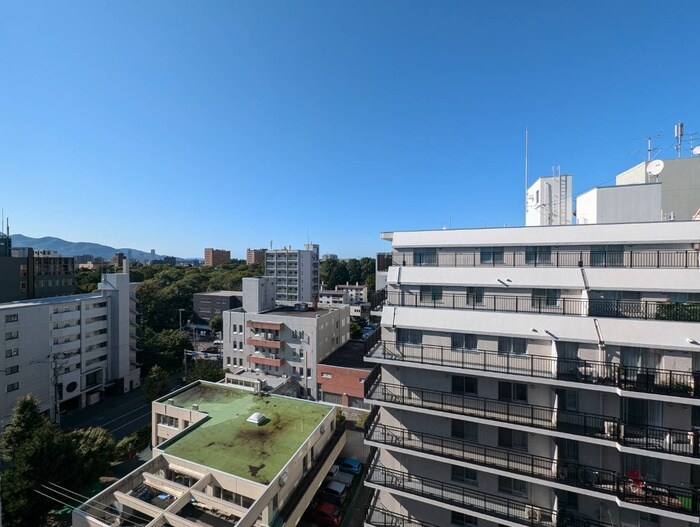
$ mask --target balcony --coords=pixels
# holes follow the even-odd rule
[[[376,498],[372,497],[365,518],[364,523],[373,527],[439,527],[438,525],[431,523],[420,521],[402,514],[395,513],[388,510],[376,503]]]
[[[700,303],[686,303],[632,300],[618,300],[598,299],[586,300],[574,298],[559,298],[555,300],[543,297],[492,295],[485,295],[443,292],[439,297],[428,295],[424,298],[418,293],[402,291],[390,291],[387,295],[386,305],[391,306],[468,310],[573,316],[587,316],[607,318],[620,318],[696,322],[700,322]]]
[[[367,428],[366,440],[382,445],[436,456],[450,460],[456,460],[567,485],[601,492],[631,504],[642,505],[667,511],[696,516],[700,515],[700,492],[694,489],[645,481],[641,475],[630,474],[626,477],[613,471],[534,455],[512,449],[484,446],[478,443],[378,424],[376,418]]]
[[[700,433],[687,430],[674,429],[643,424],[624,423],[617,417],[558,410],[552,407],[538,406],[520,402],[504,401],[424,389],[396,384],[382,383],[379,376],[376,382],[367,390],[365,398],[370,400],[484,419],[592,438],[607,440],[623,446],[684,456],[700,457],[698,446]]]
[[[262,338],[250,337],[246,341],[247,344],[252,346],[268,348],[273,349],[284,349],[284,340],[271,340]]]
[[[412,497],[421,498],[440,503],[491,516],[496,520],[501,519],[514,522],[524,525],[532,525],[556,527],[556,511],[534,506],[526,502],[497,496],[405,472],[387,468],[383,466],[375,459],[369,468],[365,483],[378,486],[392,491],[399,491]]]
[[[285,363],[284,359],[275,357],[267,357],[259,355],[249,354],[247,358],[248,363],[253,364],[264,365],[269,366],[280,367]]]
[[[394,252],[392,259],[393,265],[402,266],[452,267],[556,267],[637,268],[700,268],[700,252],[692,250],[606,251],[551,251],[521,250],[519,251],[494,251],[430,252],[415,253],[411,252]]]
[[[285,325],[281,323],[264,322],[248,320],[246,323],[246,327],[255,329],[259,329],[271,331],[281,331]]]
[[[496,351],[382,341],[379,345],[371,349],[366,355],[369,360],[373,359],[439,366],[564,381],[601,386],[611,386],[622,390],[688,398],[700,398],[700,372],[694,372],[627,366],[614,363],[521,354],[500,353]]]

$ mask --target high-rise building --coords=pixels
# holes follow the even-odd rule
[[[592,526],[677,527],[700,524],[700,345],[700,221],[397,232],[382,234],[393,246],[392,266],[388,269],[386,302],[382,316],[382,340],[365,359],[379,366],[366,381],[365,401],[378,406],[366,432],[366,445],[379,449],[368,470],[366,485],[375,491],[364,525],[459,526]]]
[[[42,410],[47,411],[53,419],[59,410],[84,407],[100,400],[108,386],[112,386],[118,392],[126,392],[140,385],[140,370],[136,364],[135,307],[135,284],[130,284],[127,272],[104,275],[97,293],[38,299],[0,304],[0,360],[4,361],[0,370],[4,372],[0,418],[7,424],[18,396],[32,393],[39,398]]]
[[[252,249],[248,248],[246,252],[246,263],[249,265],[265,265],[265,256],[268,249]]]
[[[226,250],[217,249],[209,248],[205,248],[204,253],[204,266],[214,267],[225,264],[230,263],[231,259],[230,251]]]
[[[15,248],[10,250],[8,256],[2,256],[4,250],[0,246],[0,302],[6,302],[74,294],[75,290],[74,272],[75,264],[73,257],[60,257],[55,252],[45,251],[36,251],[31,248]],[[8,250],[12,240],[7,236],[5,246]]]
[[[302,302],[309,303],[318,298],[320,288],[319,259],[319,246],[315,244],[306,244],[303,250],[288,248],[272,250],[267,250],[265,262],[265,276],[276,278],[276,298],[279,302],[292,304]]]

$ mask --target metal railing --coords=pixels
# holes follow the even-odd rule
[[[581,488],[585,488],[617,496],[622,500],[631,503],[688,514],[700,515],[700,493],[696,490],[689,488],[644,481],[641,477],[626,477],[614,471],[580,464],[568,461],[560,461],[512,449],[485,446],[478,443],[455,438],[451,438],[384,425],[375,418],[365,433],[366,440],[384,445],[471,463]]]
[[[686,397],[700,397],[700,371],[693,372],[629,366],[607,362],[499,352],[455,347],[383,341],[367,353],[367,357],[396,361],[440,366],[559,380],[589,384],[611,386],[630,391]]]
[[[367,510],[365,518],[365,523],[374,527],[439,527],[438,525],[431,523],[420,521],[402,514],[392,512],[372,502]]]
[[[375,484],[388,489],[400,491],[416,496],[420,496],[454,506],[526,525],[534,525],[556,527],[556,512],[550,509],[534,506],[524,501],[501,497],[433,479],[420,476],[410,473],[387,468],[382,465],[375,459],[369,468],[367,475],[366,482]]]
[[[551,407],[533,405],[521,402],[505,401],[424,389],[398,384],[383,383],[380,376],[365,394],[366,399],[438,411],[543,429],[554,430],[574,435],[593,437],[617,442],[622,445],[636,448],[685,456],[700,457],[698,446],[699,433],[692,431],[661,427],[645,424],[625,423],[616,417],[561,410]]]
[[[406,252],[398,251],[393,253],[392,264],[398,266],[461,267],[573,267],[656,268],[700,268],[700,252],[695,250],[598,251],[583,250],[575,251],[531,251],[525,250],[513,251],[486,250],[476,251]]]
[[[438,295],[430,293],[424,295],[406,291],[390,291],[387,295],[386,306],[423,307],[439,309],[447,309],[563,315],[568,316],[590,316],[608,318],[624,318],[700,322],[700,303],[685,303],[633,300],[559,298],[555,299],[533,296],[495,295],[443,292]]]

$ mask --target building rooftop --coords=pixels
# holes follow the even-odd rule
[[[243,295],[243,291],[235,291],[221,290],[219,291],[209,291],[205,292],[195,293],[195,295],[220,296],[224,297],[239,296]]]
[[[174,405],[190,409],[193,403],[199,405],[199,411],[207,413],[208,417],[199,424],[161,445],[161,449],[168,454],[243,478],[263,484],[269,484],[333,408],[322,404],[273,395],[260,395],[226,386],[199,383],[169,398],[174,399]],[[255,411],[266,415],[267,420],[260,426],[246,421]]]
[[[28,300],[22,300],[4,303],[0,304],[0,309],[16,309],[21,307],[47,305],[79,301],[93,299],[102,299],[103,297],[102,292],[98,293],[90,293],[75,295],[58,296],[54,297],[40,298]]]
[[[363,362],[366,349],[364,341],[358,340],[348,340],[347,342],[321,361],[321,364],[332,366],[373,370],[373,364]]]
[[[292,316],[306,318],[314,318],[326,315],[331,310],[319,308],[315,309],[310,308],[305,311],[301,311],[295,310],[293,306],[277,306],[276,308],[271,310],[260,313],[262,315],[269,315]]]

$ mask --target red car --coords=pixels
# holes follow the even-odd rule
[[[340,527],[342,520],[342,511],[340,507],[326,502],[318,502],[314,508],[310,512],[307,517],[308,521],[320,527]]]

